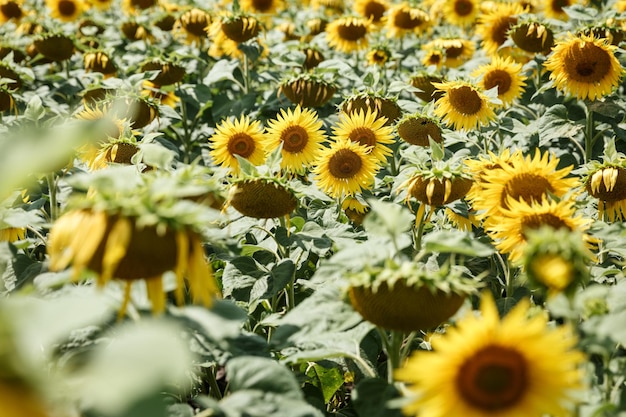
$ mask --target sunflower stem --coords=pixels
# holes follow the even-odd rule
[[[250,80],[249,67],[249,63],[247,54],[243,53],[243,69],[244,81],[243,90],[244,94],[248,94],[249,90]]]
[[[387,366],[387,371],[388,383],[392,384],[394,381],[394,371],[400,367],[401,361],[401,356],[402,346],[404,338],[404,333],[400,331],[392,330],[389,334],[389,338],[387,355],[388,359]]]
[[[182,139],[183,144],[184,156],[184,162],[189,164],[190,144],[190,135],[188,127],[188,118],[186,106],[184,100],[181,100],[180,102],[182,121],[184,135]]]
[[[415,227],[413,228],[414,242],[414,248],[416,253],[420,252],[422,241],[422,237],[425,223],[425,219],[426,205],[421,202],[416,214],[416,218]]]
[[[58,218],[58,208],[56,179],[54,173],[50,173],[46,175],[46,179],[48,187],[49,197],[50,212],[49,214],[51,222]]]
[[[593,109],[592,111],[587,103],[587,109],[585,129],[585,158],[584,162],[586,163],[590,161],[592,157],[593,146],[595,141],[594,135],[595,125],[594,126]]]
[[[211,366],[213,367],[208,368],[206,374],[210,389],[209,393],[211,397],[218,399],[218,400],[223,398],[221,391],[217,383],[216,376],[216,371],[215,366]]]

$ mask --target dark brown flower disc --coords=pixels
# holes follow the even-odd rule
[[[229,202],[234,208],[245,216],[262,219],[267,218],[277,218],[285,216],[291,213],[297,207],[298,201],[294,194],[286,188],[272,181],[261,179],[254,179],[237,183],[231,193]]]

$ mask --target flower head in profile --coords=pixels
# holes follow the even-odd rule
[[[432,24],[429,14],[417,7],[413,7],[407,2],[401,2],[391,6],[388,12],[388,16],[386,21],[387,37],[394,38],[402,38],[409,35],[418,35],[425,32]]]
[[[213,158],[216,164],[228,168],[236,175],[240,169],[236,155],[248,160],[252,165],[261,165],[265,160],[264,137],[263,128],[260,121],[251,121],[249,116],[243,115],[238,119],[233,120],[229,119],[223,120],[216,128],[214,134],[209,138],[212,148],[210,154]]]
[[[598,217],[602,220],[612,222],[626,220],[626,156],[622,153],[616,151],[614,142],[609,142],[605,149],[602,162],[594,160],[589,162],[585,167],[585,172],[582,180],[585,189],[589,195],[597,199]]]
[[[488,123],[495,118],[495,114],[493,106],[486,95],[476,86],[469,82],[465,81],[443,81],[445,82],[432,84],[444,94],[435,102],[434,114],[442,119],[446,123],[453,126],[457,130],[471,130]]]
[[[575,391],[583,389],[583,373],[584,355],[576,349],[577,340],[572,329],[566,326],[553,328],[549,326],[545,316],[541,314],[529,315],[530,302],[526,300],[519,302],[504,318],[500,318],[496,305],[490,293],[484,292],[481,302],[480,316],[470,313],[462,317],[453,328],[448,328],[445,335],[431,340],[433,351],[416,351],[395,374],[397,379],[408,384],[408,390],[415,396],[402,410],[409,416],[432,417],[465,416],[471,417],[488,416],[508,417],[549,415],[563,417],[570,415],[570,407],[576,402]]]

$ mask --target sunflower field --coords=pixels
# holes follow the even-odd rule
[[[626,417],[626,82],[626,0],[0,0],[0,417]]]

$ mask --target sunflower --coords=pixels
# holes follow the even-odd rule
[[[215,23],[227,38],[238,43],[243,43],[257,36],[260,32],[261,24],[254,16],[241,13],[235,14],[230,13],[223,16],[218,20]]]
[[[305,107],[321,107],[332,99],[337,89],[334,83],[323,78],[323,75],[319,75],[314,71],[300,74],[281,83],[279,90],[293,103]]]
[[[254,14],[271,15],[285,8],[284,0],[240,0],[239,4],[242,10]]]
[[[568,177],[573,166],[557,169],[560,160],[547,152],[542,154],[538,148],[533,157],[529,156],[523,157],[519,151],[509,157],[507,163],[502,163],[496,168],[484,171],[479,179],[480,185],[471,195],[472,205],[475,210],[482,211],[481,217],[490,217],[501,213],[505,209],[510,209],[508,203],[513,200],[518,201],[523,201],[529,204],[540,201],[550,195],[560,198],[565,196],[580,185],[577,177]]]
[[[87,10],[87,5],[81,0],[46,0],[46,4],[52,17],[65,22],[70,22],[74,21]]]
[[[592,36],[586,36],[576,37],[570,34],[568,38],[556,44],[552,52],[544,63],[544,67],[551,72],[550,79],[554,81],[556,88],[573,95],[578,99],[586,99],[595,100],[611,93],[619,84],[624,70],[615,55],[616,46],[611,45],[605,40],[596,39]]]
[[[407,415],[425,417],[465,416],[469,417],[494,416],[502,417],[551,415],[562,416],[570,415],[569,406],[576,401],[574,390],[583,389],[583,378],[582,367],[585,361],[583,354],[575,349],[577,340],[571,327],[553,327],[548,325],[546,316],[539,314],[529,316],[530,303],[527,299],[520,302],[501,320],[496,305],[490,293],[485,292],[482,297],[480,317],[471,312],[460,319],[454,328],[448,328],[445,334],[431,340],[433,351],[415,351],[402,368],[395,372],[396,378],[409,384],[408,389],[415,397],[403,410]]]
[[[388,62],[392,55],[391,50],[387,46],[383,45],[379,45],[372,48],[367,52],[366,57],[367,62],[369,65],[373,65],[381,67],[384,67],[387,62]]]
[[[420,9],[412,6],[407,2],[401,2],[390,7],[388,14],[386,26],[387,32],[387,37],[402,38],[410,34],[419,34],[424,33],[431,24],[431,18],[427,13]]]
[[[476,49],[474,42],[463,38],[438,38],[423,45],[422,49],[426,51],[436,50],[443,52],[444,59],[442,64],[449,68],[454,68],[459,66],[471,59]],[[438,69],[441,65],[437,65]]]
[[[475,71],[474,76],[481,77],[478,86],[484,90],[489,90],[493,88],[497,88],[497,96],[502,102],[501,107],[507,107],[516,99],[520,97],[524,90],[526,76],[522,74],[522,65],[516,62],[510,57],[503,58],[495,56],[490,63],[480,67]]]
[[[139,152],[139,148],[135,137],[130,135],[117,138],[112,138],[103,143],[100,143],[98,149],[91,149],[82,153],[81,157],[87,164],[90,170],[98,170],[107,168],[112,164],[116,164],[131,165],[133,156]]]
[[[365,49],[368,47],[368,35],[372,28],[371,22],[365,18],[357,17],[341,17],[330,22],[326,27],[326,38],[329,46],[341,52],[348,53]]]
[[[129,14],[136,14],[140,13],[145,10],[158,6],[158,0],[123,0],[122,5],[122,10]]]
[[[149,28],[133,19],[121,23],[120,28],[125,37],[131,41],[135,41],[142,40],[146,42],[151,42],[155,39]]]
[[[274,120],[270,120],[266,129],[266,136],[265,146],[269,153],[282,144],[282,153],[281,168],[289,172],[302,173],[317,159],[322,148],[322,142],[326,139],[322,121],[318,119],[316,112],[310,109],[302,109],[299,105],[293,110],[289,109],[281,111]]]
[[[445,81],[441,83],[433,83],[435,87],[445,94],[435,102],[434,114],[444,120],[447,124],[451,124],[457,130],[470,130],[486,124],[495,118],[495,113],[492,105],[488,99],[480,89],[469,82],[463,81]]]
[[[167,87],[163,88],[157,84],[150,81],[144,80],[143,83],[144,89],[141,94],[148,96],[157,102],[161,105],[165,105],[170,107],[175,108],[180,101],[180,99],[171,88],[167,90]]]
[[[477,0],[445,0],[443,7],[444,18],[450,23],[454,25],[464,27],[473,24],[480,12],[479,1]]]
[[[26,14],[22,7],[22,1],[10,0],[3,0],[0,4],[0,22],[19,21]]]
[[[345,114],[350,115],[360,110],[362,110],[365,114],[368,110],[372,113],[376,113],[378,117],[382,117],[386,118],[385,126],[391,125],[402,116],[402,111],[395,97],[387,97],[378,93],[370,91],[368,91],[352,95],[344,100],[340,107]]]
[[[229,119],[224,120],[216,127],[215,132],[209,139],[213,148],[210,153],[216,164],[229,168],[234,174],[238,174],[240,171],[239,163],[235,155],[237,155],[247,160],[254,165],[259,165],[263,163],[265,159],[265,150],[263,146],[264,141],[263,128],[260,121],[251,121],[249,116],[242,115],[239,119],[233,121]]]
[[[22,240],[26,237],[26,229],[24,228],[12,227],[0,228],[0,242],[14,242]]]
[[[106,141],[111,138],[118,138],[129,128],[128,121],[109,111],[105,105],[97,105],[85,104],[83,109],[75,115],[76,119],[84,121],[95,122],[97,123],[97,128],[92,130],[94,133],[93,137],[86,139],[89,141],[95,143]]]
[[[303,69],[309,70],[316,67],[325,60],[323,53],[317,47],[313,46],[306,46],[302,51],[305,55],[305,59],[303,63]]]
[[[529,231],[548,226],[557,229],[565,229],[569,231],[583,234],[582,238],[587,248],[592,249],[598,240],[584,233],[591,224],[591,219],[576,216],[575,202],[570,199],[555,201],[544,198],[540,201],[534,201],[529,203],[522,199],[517,200],[509,196],[506,203],[507,208],[502,208],[499,215],[493,216],[488,225],[484,225],[486,233],[495,241],[495,246],[501,254],[509,254],[509,260],[515,263],[521,258],[526,246]]]
[[[278,218],[287,216],[297,208],[298,204],[298,200],[294,192],[283,179],[272,177],[252,177],[248,178],[243,178],[236,181],[229,193],[227,204],[235,208],[237,211],[246,216],[259,219]]]
[[[182,80],[186,74],[185,68],[182,66],[172,62],[158,58],[151,58],[143,63],[141,66],[141,71],[159,71],[150,81],[155,85],[160,86],[167,86],[182,81]]]
[[[189,44],[197,44],[201,45],[208,36],[207,28],[209,27],[212,22],[212,16],[207,12],[198,8],[191,8],[181,14],[174,25],[173,30],[177,35],[183,37],[184,41]]]
[[[359,15],[371,21],[375,25],[382,23],[385,14],[391,6],[387,0],[355,0],[352,7],[355,12]]]
[[[503,45],[508,38],[508,33],[511,27],[516,24],[518,20],[517,16],[525,11],[519,3],[497,3],[497,6],[491,11],[487,13],[481,14],[476,28],[476,32],[482,39],[482,46],[489,56],[497,53],[499,48]]]
[[[443,93],[437,90],[433,83],[439,83],[445,81],[442,75],[435,72],[431,73],[425,71],[421,71],[411,76],[410,80],[410,84],[414,87],[413,94],[422,100],[426,102],[434,101],[441,97]]]
[[[55,62],[65,61],[70,59],[74,53],[75,47],[73,39],[70,37],[60,33],[55,33],[49,32],[47,33],[38,35],[33,42],[33,45],[36,51],[45,57],[50,62],[54,61]]]
[[[554,34],[552,29],[549,25],[539,22],[531,20],[525,20],[513,26],[510,31],[510,36],[517,47],[526,52],[533,53],[542,53],[548,55],[554,44]]]
[[[601,219],[605,217],[609,222],[620,221],[626,219],[626,170],[624,161],[619,162],[615,161],[608,161],[602,164],[595,162],[591,168],[584,182],[586,191],[593,197],[598,199],[598,212]]]
[[[379,168],[377,160],[367,153],[367,149],[359,144],[347,139],[334,142],[330,147],[323,150],[316,162],[313,171],[318,187],[331,196],[337,198],[348,195],[354,195],[373,186],[376,174]]]
[[[98,72],[103,74],[105,79],[115,76],[117,69],[114,63],[106,53],[102,51],[93,51],[84,53],[83,58],[84,67],[86,72]]]
[[[341,207],[344,212],[348,218],[353,223],[357,225],[361,225],[366,216],[369,212],[370,208],[360,197],[361,196],[347,196],[343,199]]]
[[[332,139],[338,142],[349,140],[362,146],[365,152],[381,163],[386,162],[387,158],[392,152],[386,145],[394,143],[393,127],[389,126],[385,126],[386,118],[377,116],[377,112],[358,110],[349,114],[341,113],[339,120],[332,130],[333,134]]]
[[[440,143],[443,141],[442,130],[437,119],[418,113],[414,114],[406,115],[397,123],[396,128],[399,137],[406,142],[413,145],[426,147],[430,146],[430,140]]]
[[[564,10],[565,7],[569,7],[578,3],[578,0],[542,0],[543,5],[542,9],[544,14],[547,18],[566,21],[570,19]]]

